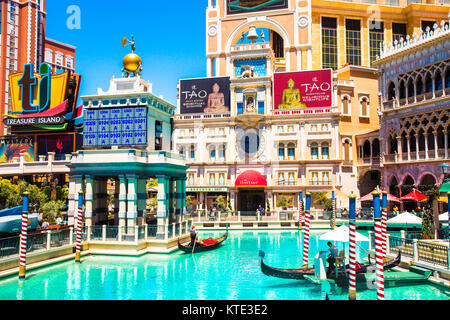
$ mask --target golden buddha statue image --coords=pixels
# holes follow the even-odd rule
[[[225,98],[224,94],[220,92],[220,87],[218,83],[215,83],[212,88],[213,92],[209,94],[208,98],[208,102],[207,106],[204,111],[206,113],[226,113],[230,111],[229,107],[225,105]]]
[[[301,97],[299,89],[295,88],[294,89],[295,84],[294,80],[290,79],[288,82],[288,88],[283,91],[282,102],[278,107],[279,110],[288,109],[302,109],[307,108],[307,105],[301,102]]]

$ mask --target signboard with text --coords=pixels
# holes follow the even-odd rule
[[[83,147],[106,147],[110,146],[147,145],[147,107],[130,107],[128,108],[98,109],[86,109],[84,116],[84,127],[83,132],[84,136]]]
[[[274,110],[294,110],[310,108],[327,108],[331,107],[333,103],[332,90],[332,69],[327,69],[325,70],[319,70],[295,72],[279,73],[274,74]]]
[[[227,14],[234,14],[255,12],[271,10],[287,9],[289,4],[288,0],[226,0],[227,10]]]

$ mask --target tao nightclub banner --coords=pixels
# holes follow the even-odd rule
[[[222,77],[220,78],[210,78],[198,79],[180,80],[180,114],[225,113],[230,113],[230,77]]]
[[[324,70],[284,73],[276,73],[274,76],[274,109],[279,110],[285,110],[326,107],[332,107],[332,70],[330,69]]]

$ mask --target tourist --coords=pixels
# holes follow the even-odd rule
[[[331,272],[335,267],[336,258],[338,254],[338,250],[336,246],[335,246],[330,242],[327,243],[327,244],[329,248],[328,252],[330,252],[330,253],[327,258],[328,265],[327,272],[327,276],[329,276]]]
[[[197,237],[197,233],[195,225],[193,225],[190,232],[191,242],[190,246],[191,245],[193,247],[195,243]]]
[[[56,220],[56,224],[59,225],[63,225],[63,221],[61,217],[59,216]]]
[[[47,220],[43,220],[45,221],[42,223],[41,229],[43,230],[47,230],[49,226],[49,222],[48,224]]]
[[[264,215],[264,210],[260,204],[258,208],[257,207],[257,212],[258,212],[260,216]]]

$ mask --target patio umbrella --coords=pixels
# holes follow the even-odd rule
[[[422,224],[422,219],[419,217],[415,215],[408,212],[405,212],[387,221],[388,225],[406,225],[404,226],[411,225],[415,225]]]
[[[323,235],[319,237],[319,240],[331,241],[342,242],[344,243],[349,242],[349,227],[345,225],[342,226]],[[359,233],[356,233],[356,241],[358,242],[365,241],[369,241],[369,238]]]
[[[426,200],[427,198],[427,197],[415,189],[411,192],[411,193],[405,196],[400,198],[401,201],[419,201]]]
[[[448,203],[448,196],[441,196],[438,200],[439,202]]]
[[[373,201],[373,197],[372,193],[370,193],[365,196],[359,199],[360,202],[369,201]],[[395,202],[401,202],[399,198],[396,197],[391,194],[388,193],[388,201]],[[378,192],[380,192],[381,194],[381,192],[378,188]]]
[[[449,217],[449,213],[447,212],[445,213],[444,213],[440,215],[439,216],[439,222],[441,222],[448,223]]]

